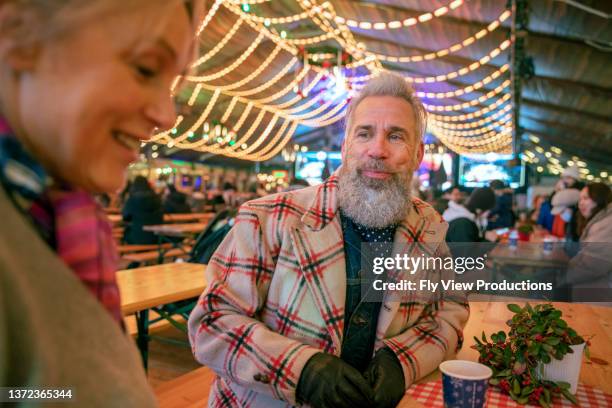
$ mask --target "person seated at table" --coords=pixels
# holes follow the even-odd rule
[[[612,192],[609,186],[603,183],[589,183],[581,191],[578,206],[580,212],[580,216],[578,220],[578,233],[580,236],[580,242],[593,242],[608,243],[612,242]]]
[[[585,288],[587,290],[570,292],[574,301],[604,301],[612,306],[612,296],[608,291],[612,286],[612,260],[610,256],[610,243],[612,243],[612,190],[605,183],[589,183],[581,191],[578,205],[579,211],[577,226],[580,237],[580,245],[572,245],[576,253],[569,263],[565,285],[574,289],[579,288]]]
[[[494,180],[490,182],[490,187],[494,192],[496,197],[494,206],[490,211],[488,215],[487,230],[491,230],[503,228],[510,228],[514,226],[516,219],[513,209],[513,197],[512,190],[508,188],[504,182],[500,180]]]
[[[145,177],[138,176],[133,180],[130,192],[122,210],[122,215],[125,225],[123,241],[127,244],[154,244],[158,242],[157,236],[152,232],[143,230],[143,226],[164,224],[164,213],[160,197],[154,191]]]
[[[557,190],[550,201],[552,206],[551,213],[554,217],[551,231],[553,235],[571,242],[577,242],[580,236],[577,231],[578,210],[577,206],[579,201],[580,191],[585,185],[579,179],[579,170],[576,166],[566,167],[562,173]]]
[[[442,196],[446,201],[446,205],[443,211],[441,212],[444,220],[449,223],[449,219],[454,219],[458,213],[464,212],[465,208],[462,204],[464,201],[464,194],[459,186],[452,186],[445,191]]]
[[[164,199],[163,206],[163,212],[167,214],[186,213],[190,213],[193,211],[187,201],[187,195],[177,190],[175,186],[169,183],[168,188],[168,193]]]
[[[370,81],[348,106],[346,136],[342,146],[342,166],[320,185],[259,198],[242,206],[232,229],[214,254],[206,270],[208,286],[189,318],[190,339],[196,359],[218,373],[209,397],[209,406],[283,407],[303,403],[313,407],[395,407],[413,383],[437,368],[440,362],[454,354],[460,343],[462,329],[468,317],[468,306],[464,296],[453,297],[440,291],[425,301],[392,298],[382,301],[365,301],[361,295],[361,286],[372,274],[361,272],[362,244],[409,246],[414,241],[446,254],[444,239],[446,224],[428,204],[410,195],[411,177],[424,156],[422,138],[426,127],[424,107],[402,76],[384,73]],[[441,276],[423,270],[423,276]]]
[[[485,241],[485,228],[488,212],[495,205],[495,193],[488,187],[474,189],[468,199],[465,205],[460,205],[456,204],[445,211],[444,218],[449,224],[449,228],[446,237],[446,242],[480,242]]]
[[[173,80],[186,69],[194,53],[195,2],[159,0],[108,1],[102,2],[69,0],[37,1],[0,1],[0,203],[2,248],[0,252],[0,387],[72,388],[73,401],[80,407],[157,407],[132,338],[123,332],[120,296],[115,277],[117,259],[110,225],[102,209],[93,198],[93,194],[118,191],[124,183],[127,166],[138,159],[140,143],[150,138],[154,128],[165,129],[173,126],[176,116],[170,90]]]

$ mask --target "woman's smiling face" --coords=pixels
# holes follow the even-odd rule
[[[166,129],[174,125],[176,113],[170,90],[173,81],[186,67],[191,56],[193,40],[193,25],[184,5],[180,1],[170,8],[166,7],[170,13],[158,27],[153,24],[153,34],[146,29],[152,25],[143,21],[143,16],[135,9],[99,19],[94,19],[52,40],[41,42],[30,66],[17,73],[17,132],[27,147],[52,175],[65,182],[92,192],[111,192],[123,187],[127,166],[138,158],[141,141],[149,139],[155,128]],[[155,8],[164,2],[152,2]]]

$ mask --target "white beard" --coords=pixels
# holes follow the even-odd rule
[[[359,169],[355,166],[343,165],[339,173],[339,181],[338,206],[342,209],[343,213],[359,224],[373,228],[381,228],[398,223],[405,219],[411,206],[411,192],[410,188],[412,177],[412,173],[398,174],[393,174],[391,180],[380,180],[370,179],[361,175]],[[377,161],[372,161],[366,165],[371,169],[385,170],[384,163]]]

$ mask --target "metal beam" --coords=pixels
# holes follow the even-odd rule
[[[527,98],[523,98],[522,102],[526,105],[529,105],[545,109],[552,110],[559,112],[572,114],[581,116],[590,119],[604,122],[608,124],[612,124],[612,118],[608,116],[601,115],[586,111],[550,103]]]

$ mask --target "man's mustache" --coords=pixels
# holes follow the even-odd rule
[[[392,171],[383,161],[373,159],[375,160],[368,160],[367,162],[358,164],[356,167],[357,172],[361,172],[366,170],[385,171],[383,172],[395,173],[395,171]]]

